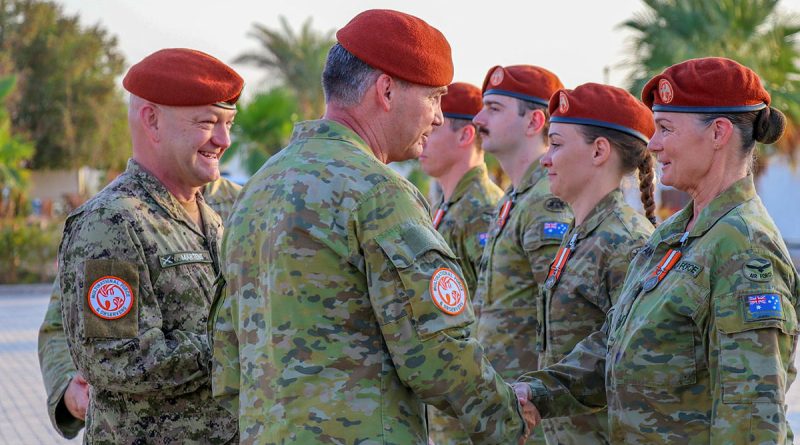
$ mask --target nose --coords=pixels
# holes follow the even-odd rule
[[[662,142],[660,139],[659,133],[657,130],[655,133],[649,141],[647,147],[651,152],[655,152],[659,151],[663,149]]]
[[[540,160],[541,165],[546,168],[550,168],[552,166],[552,162],[551,151],[548,147],[548,151],[545,154]]]
[[[483,127],[485,124],[485,114],[484,112],[485,108],[482,108],[481,111],[476,114],[472,120],[473,124],[474,124],[479,127]]]
[[[228,148],[231,144],[230,129],[225,123],[216,125],[213,133],[211,142],[216,146],[224,149]]]
[[[443,115],[440,104],[437,104],[434,111],[435,111],[434,115],[433,126],[436,127],[441,126],[443,123]]]

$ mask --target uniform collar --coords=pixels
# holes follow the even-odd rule
[[[737,181],[717,196],[702,210],[690,232],[689,238],[701,237],[718,221],[732,210],[757,196],[752,175],[749,175]],[[672,244],[678,242],[693,214],[693,199],[685,207],[664,223],[663,233],[667,234],[664,241]]]
[[[610,215],[617,209],[621,208],[624,204],[624,197],[621,190],[618,188],[604,196],[592,210],[582,224],[577,227],[578,239],[582,239],[586,237],[592,232]]]
[[[488,172],[485,164],[481,164],[474,167],[467,171],[458,182],[454,191],[447,203],[450,206],[461,199],[473,185],[476,182],[483,184],[489,181]],[[444,203],[443,196],[440,200],[440,205]]]
[[[296,123],[290,140],[290,144],[306,139],[318,139],[339,140],[355,146],[371,156],[375,157],[373,151],[361,137],[351,129],[335,121],[326,119],[318,119],[320,120],[305,121]]]
[[[188,227],[196,233],[202,236],[206,236],[204,228],[198,228],[178,201],[167,189],[162,182],[140,164],[133,159],[129,159],[126,170],[126,174],[128,174],[137,181],[152,198],[161,207],[174,219],[182,222]],[[195,196],[202,215],[204,225],[208,226],[211,221],[211,217],[204,208],[204,199],[201,193],[198,191]]]
[[[534,186],[546,176],[546,170],[538,160],[533,162],[524,175],[519,187],[514,188],[508,189],[518,194],[523,193]]]

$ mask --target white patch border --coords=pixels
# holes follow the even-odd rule
[[[437,269],[431,277],[429,285],[429,291],[433,302],[437,307],[440,310],[446,314],[455,316],[463,312],[467,305],[467,291],[463,281],[459,275],[449,268],[442,267]],[[446,303],[438,301],[437,297],[439,296],[434,290],[438,281],[445,276],[450,276],[456,282],[461,294],[461,300],[455,306],[451,305],[446,305]],[[449,309],[444,305],[451,307],[457,307],[455,311]]]
[[[95,280],[89,288],[87,295],[87,300],[90,310],[97,316],[102,319],[109,320],[116,320],[124,317],[129,313],[133,306],[135,297],[131,287],[126,281],[118,277],[110,275],[106,275]],[[109,281],[121,287],[126,297],[125,301],[119,310],[113,312],[124,309],[123,312],[113,316],[105,315],[98,311],[107,312],[106,310],[97,307],[92,297],[99,290],[99,286],[105,284],[103,281]]]
[[[562,90],[559,94],[559,105],[558,109],[560,113],[564,114],[568,112],[569,108],[569,101],[567,96],[565,92]]]
[[[659,96],[662,102],[666,104],[671,103],[674,98],[674,89],[668,79],[663,78],[659,80],[658,86],[658,90]],[[668,92],[669,96],[667,99],[665,96],[664,91],[661,90],[665,87]]]

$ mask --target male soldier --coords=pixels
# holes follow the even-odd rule
[[[417,17],[390,10],[372,10],[361,13],[337,33],[337,42],[329,52],[322,80],[327,106],[323,120],[298,123],[290,144],[270,160],[245,186],[234,208],[222,247],[222,269],[229,286],[212,309],[214,343],[213,390],[238,415],[242,443],[289,444],[342,443],[427,444],[425,402],[457,416],[476,443],[509,444],[524,438],[528,432],[513,394],[483,356],[482,349],[470,333],[475,318],[455,256],[431,225],[427,205],[418,190],[384,164],[418,157],[433,127],[443,124],[439,101],[452,79],[453,69],[449,44],[440,32]]]
[[[241,77],[220,61],[204,53],[186,49],[166,49],[150,55],[131,68],[122,83],[131,94],[128,117],[134,154],[125,173],[68,217],[59,254],[64,328],[73,363],[91,387],[85,441],[89,443],[228,443],[236,440],[236,419],[211,399],[209,377],[210,351],[205,330],[214,278],[218,272],[217,250],[222,228],[220,218],[205,204],[199,189],[219,176],[219,158],[230,143],[229,131],[243,84]]]
[[[550,96],[563,86],[554,74],[542,68],[528,65],[505,66],[497,66],[490,69],[483,83],[483,108],[473,119],[481,134],[483,148],[495,156],[513,183],[499,205],[496,218],[490,229],[475,299],[478,316],[477,336],[490,361],[506,381],[513,382],[527,370],[539,368],[536,344],[540,327],[537,322],[537,311],[545,310],[539,287],[545,281],[550,263],[573,216],[564,202],[550,194],[546,171],[538,161],[548,148],[549,115],[547,108]],[[536,436],[541,438],[541,429],[537,427]]]
[[[76,369],[70,357],[66,337],[64,333],[61,306],[62,298],[59,285],[56,279],[45,316],[39,331],[38,342],[38,352],[41,372],[47,395],[49,417],[53,426],[64,438],[74,438],[83,427],[89,400],[89,386]],[[203,196],[206,204],[219,214],[224,221],[229,213],[241,186],[221,177],[203,187]]]
[[[441,105],[444,121],[442,126],[435,127],[424,145],[422,154],[419,159],[422,169],[440,182],[444,193],[433,211],[433,224],[459,259],[459,263],[470,295],[474,295],[477,282],[477,273],[495,206],[503,195],[502,190],[489,179],[477,131],[471,120],[482,108],[481,90],[474,85],[459,82],[449,85],[447,95],[442,97]],[[443,415],[432,408],[429,412],[431,438],[438,445],[449,443],[469,443],[469,437],[462,429],[457,419]]]

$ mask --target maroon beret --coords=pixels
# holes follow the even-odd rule
[[[718,57],[709,57],[688,60],[670,67],[648,81],[643,90],[641,96],[644,103],[654,111],[701,113],[760,111],[771,103],[770,95],[764,88],[757,74],[750,69],[732,60]]]
[[[552,96],[549,103],[550,121],[554,123],[560,122],[565,123],[587,125],[614,129],[638,138],[647,143],[655,131],[653,115],[650,109],[628,92],[620,88],[593,83],[586,83],[572,90],[562,89]]]
[[[346,50],[371,67],[381,70],[388,74],[413,83],[437,87],[447,85],[452,82],[454,71],[450,46],[443,34],[438,30],[417,17],[396,11],[381,9],[373,9],[360,13],[336,33],[337,40]]]
[[[441,108],[444,116],[450,118],[472,120],[481,110],[483,105],[482,101],[481,92],[478,87],[468,83],[457,82],[448,86],[448,93],[441,98]]]
[[[547,106],[550,98],[554,92],[564,87],[558,77],[553,73],[541,67],[526,65],[516,65],[507,67],[495,66],[489,70],[484,80],[482,90],[484,96],[493,94],[509,96]]]
[[[214,57],[196,50],[181,48],[170,48],[155,52],[131,67],[123,80],[123,85],[130,93],[154,103],[171,106],[189,106],[214,105],[229,109],[235,109],[235,105],[243,89],[244,81],[233,69]]]

